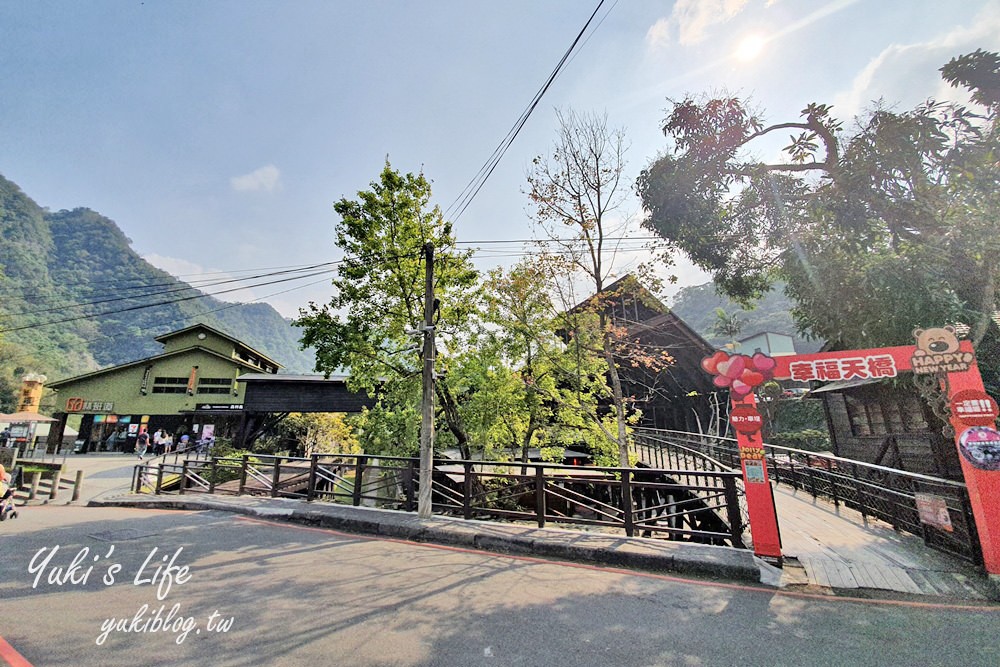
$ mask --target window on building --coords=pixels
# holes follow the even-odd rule
[[[201,378],[198,383],[197,394],[228,394],[232,389],[232,378]]]
[[[159,376],[154,378],[152,393],[171,394],[181,394],[186,393],[188,381],[188,377],[165,377]]]

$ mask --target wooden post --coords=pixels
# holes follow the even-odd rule
[[[58,495],[58,489],[61,478],[61,470],[54,470],[52,476],[52,481],[49,496],[49,500],[51,501],[56,499]]]
[[[425,287],[422,360],[423,358],[422,383],[423,387],[422,400],[422,415],[420,439],[420,459],[418,501],[418,517],[425,519],[430,518],[432,511],[432,485],[434,429],[433,417],[434,395],[434,367],[435,355],[434,332],[434,246],[430,241],[424,245],[425,275]]]
[[[310,469],[307,487],[307,501],[312,501],[315,497],[315,489],[317,476],[318,460],[318,454],[315,453],[311,454]]]
[[[730,527],[730,534],[733,548],[744,548],[742,540],[743,528],[735,477],[723,477],[724,491],[727,507],[727,515]]]
[[[536,517],[539,528],[544,528],[546,521],[545,483],[544,468],[540,465],[535,465],[535,470],[536,510]]]
[[[356,461],[354,487],[353,486],[352,502],[354,506],[360,506],[362,493],[362,488],[363,478],[367,457],[362,455],[357,457]]]
[[[28,500],[34,500],[36,497],[42,474],[41,471],[33,471],[31,481],[31,486],[28,498]]]
[[[411,512],[415,509],[414,496],[414,476],[416,461],[412,458],[407,461],[407,464],[403,471],[404,503],[404,511]]]
[[[71,501],[75,502],[79,500],[82,485],[83,477],[83,470],[77,470],[75,478]]]
[[[634,521],[632,501],[631,476],[631,469],[622,469],[622,482],[621,486],[622,492],[622,503],[624,526],[626,534],[629,538],[634,535]]]
[[[271,492],[270,494],[272,498],[278,496],[278,489],[280,480],[280,476],[282,457],[278,456],[273,458],[273,465],[271,487]]]
[[[241,459],[241,470],[240,483],[238,489],[238,495],[243,495],[246,483],[247,473],[248,459],[248,455],[244,454]]]
[[[469,460],[463,463],[464,469],[463,500],[463,517],[467,520],[472,518],[472,497],[473,489],[472,464]]]

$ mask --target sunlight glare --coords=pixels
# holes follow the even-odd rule
[[[767,40],[759,34],[752,34],[743,38],[737,47],[734,57],[743,62],[749,62],[753,60],[762,52]]]

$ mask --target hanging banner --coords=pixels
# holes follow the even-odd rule
[[[945,498],[931,494],[919,493],[915,493],[914,496],[920,521],[925,524],[947,532],[954,532],[953,524],[951,523],[950,516]]]

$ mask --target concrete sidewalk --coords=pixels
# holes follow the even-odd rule
[[[763,564],[748,551],[730,548],[618,536],[585,531],[535,527],[437,516],[425,521],[410,513],[325,503],[307,503],[301,500],[244,496],[220,496],[128,494],[93,498],[87,506],[226,511],[269,520],[280,520],[349,532],[369,534],[417,542],[425,542],[513,554],[584,562],[662,572],[669,572],[745,582],[761,582]]]
[[[128,495],[136,457],[110,454],[71,458],[67,462],[67,469],[82,469],[86,475],[80,504],[111,505],[231,511],[264,518],[275,518],[348,531],[505,552],[721,578],[826,594],[981,601],[1000,600],[999,588],[978,569],[958,559],[928,549],[919,538],[894,531],[891,527],[872,520],[863,522],[856,512],[777,486],[775,493],[786,565],[781,571],[757,560],[748,551],[622,536],[576,529],[551,528],[458,519],[440,516],[422,522],[413,514],[297,500],[249,497],[186,495]],[[57,504],[68,502],[69,493],[61,495]]]

